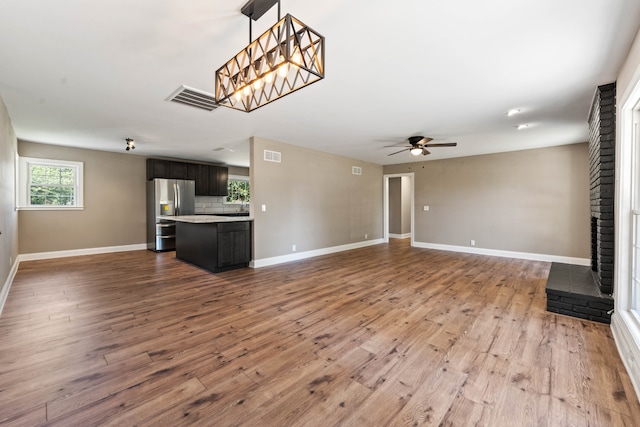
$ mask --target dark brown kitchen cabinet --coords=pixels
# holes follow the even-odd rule
[[[219,196],[228,196],[228,168],[224,167],[218,167],[217,178],[217,191]]]
[[[147,179],[152,180],[156,178],[179,179],[187,179],[188,173],[188,164],[184,162],[156,159],[147,159]]]
[[[167,165],[168,161],[164,160],[154,159],[147,159],[147,180],[152,180],[156,178],[168,178],[168,169]]]
[[[188,166],[188,177],[187,179],[195,181],[195,196],[208,196],[212,194],[210,194],[209,171],[209,165],[189,163]]]
[[[228,178],[228,168],[215,166],[210,166],[209,173],[209,191],[211,196],[227,196],[228,192],[227,190]]]
[[[230,266],[245,265],[249,263],[251,256],[251,249],[250,222],[232,222],[228,223],[218,223],[218,268],[225,268]]]
[[[228,192],[227,190],[228,178],[228,168],[221,166],[157,159],[147,159],[147,179],[152,180],[156,178],[179,179],[187,179],[195,181],[195,195],[200,196],[226,196]]]
[[[182,162],[172,161],[168,161],[168,179],[187,179],[188,173],[188,163]]]
[[[186,261],[210,271],[217,272],[238,268],[248,267],[251,257],[251,221],[234,221],[233,222],[199,223],[177,222],[176,227],[176,258]]]

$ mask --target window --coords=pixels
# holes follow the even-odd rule
[[[245,176],[229,176],[228,181],[228,194],[225,200],[225,203],[230,204],[249,204],[250,200],[250,186],[249,177]]]
[[[83,193],[82,189],[83,175],[83,163],[67,161],[19,157],[18,204],[18,209],[83,209]]]
[[[632,243],[631,247],[632,255],[632,270],[631,293],[631,309],[636,312],[636,314],[640,315],[640,210],[634,210],[632,213],[633,222],[632,229]]]
[[[632,197],[631,204],[632,202],[631,248],[630,246],[632,256],[631,261],[631,300],[630,308],[638,316],[640,316],[640,187],[638,183],[640,179],[640,115],[637,110],[634,113],[634,119],[632,138],[633,142],[632,147],[632,168],[631,173],[633,177],[631,184]]]

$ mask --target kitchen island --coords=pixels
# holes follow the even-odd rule
[[[211,215],[191,215],[187,216],[162,217],[176,222],[176,258],[186,261],[212,272],[219,272],[239,268],[248,267],[251,257],[251,228],[253,217],[230,217]]]

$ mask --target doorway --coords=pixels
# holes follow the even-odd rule
[[[384,210],[383,220],[384,226],[383,238],[385,242],[389,242],[390,235],[393,237],[409,237],[411,246],[413,246],[415,229],[414,224],[414,173],[403,173],[399,174],[391,174],[383,176],[384,182],[384,192],[383,196]]]

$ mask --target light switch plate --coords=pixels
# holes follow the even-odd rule
[[[427,205],[423,206],[423,211],[429,211],[429,207],[430,206]]]
[[[266,204],[262,204],[261,209],[264,213],[266,210]]]

